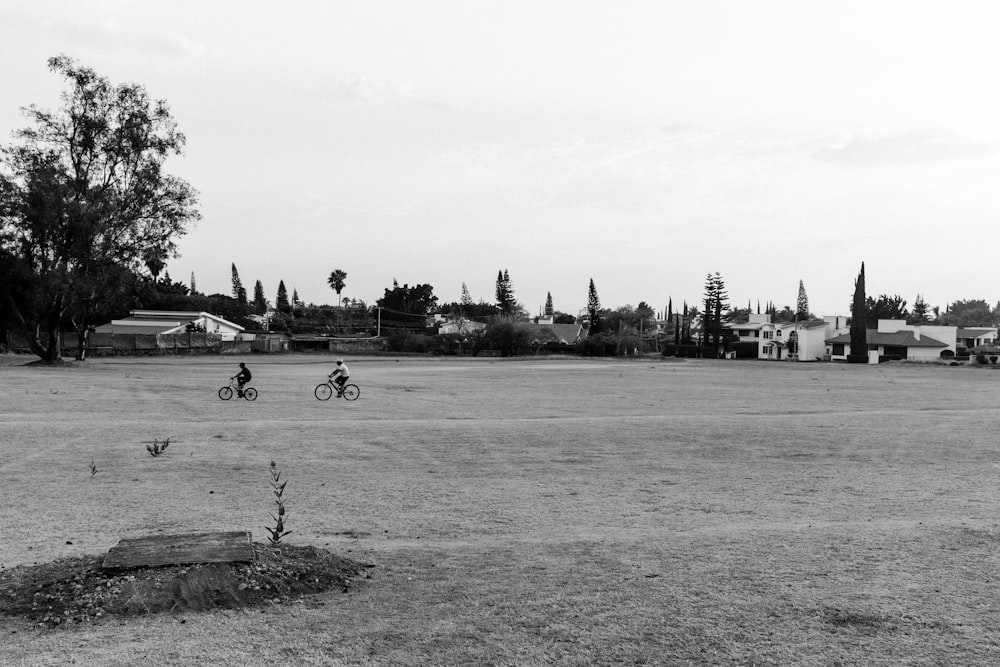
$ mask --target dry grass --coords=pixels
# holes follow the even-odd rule
[[[363,395],[357,403],[315,401],[311,390],[328,372],[328,359],[317,357],[249,358],[261,396],[257,402],[219,401],[215,394],[237,361],[220,358],[99,360],[65,369],[0,365],[4,412],[0,420],[0,483],[4,484],[6,541],[0,542],[0,568],[104,552],[121,538],[158,532],[249,529],[262,536],[272,502],[267,465],[275,459],[287,482],[289,544],[322,547],[373,565],[372,578],[347,594],[329,593],[263,609],[145,617],[50,631],[10,618],[0,628],[0,654],[7,664],[304,664],[807,664],[1000,664],[997,553],[1000,541],[996,480],[1000,449],[993,436],[1000,375],[987,369],[712,362],[357,360],[350,363]],[[165,454],[150,458],[144,442],[170,437]]]

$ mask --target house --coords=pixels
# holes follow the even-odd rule
[[[735,336],[735,340],[742,343],[751,342],[757,343],[757,358],[768,360],[813,361],[830,359],[831,350],[826,341],[827,338],[849,331],[846,316],[827,316],[821,319],[778,323],[771,322],[771,314],[751,314],[747,323],[733,323],[725,325]]]
[[[438,333],[443,335],[450,334],[471,335],[480,333],[486,329],[487,324],[468,320],[461,318],[443,321],[438,321]]]
[[[128,318],[115,320],[95,328],[94,333],[131,334],[173,334],[186,332],[190,324],[198,330],[219,335],[222,340],[237,340],[245,328],[207,312],[183,311],[166,311],[132,310]]]
[[[957,346],[969,349],[980,347],[994,347],[997,339],[997,328],[984,328],[959,328],[957,331]]]
[[[929,361],[939,359],[944,356],[954,356],[956,351],[958,327],[952,326],[926,325],[911,325],[902,320],[879,320],[877,329],[866,329],[867,352],[877,352],[879,359]],[[830,338],[826,341],[831,347],[831,359],[836,360],[845,360],[851,353],[851,338],[849,332]]]
[[[587,337],[589,328],[582,323],[570,324],[545,324],[523,323],[522,326],[528,329],[531,337],[531,346],[551,345],[556,346],[569,346],[574,345]]]

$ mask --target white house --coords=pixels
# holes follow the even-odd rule
[[[219,335],[222,340],[237,340],[245,328],[207,312],[132,310],[128,318],[115,320],[95,328],[95,333],[130,334],[167,334],[184,333],[190,324],[199,330]]]
[[[880,358],[926,361],[936,360],[956,353],[958,328],[954,326],[908,324],[903,320],[879,320],[877,329],[866,329],[867,352],[877,352]],[[826,342],[832,347],[832,360],[845,360],[851,353],[850,332],[830,338]]]
[[[819,360],[829,360],[832,351],[825,339],[849,330],[845,316],[827,316],[822,319],[794,322],[772,323],[770,314],[750,314],[749,322],[726,325],[737,335],[739,342],[755,341],[758,346],[757,358],[768,360],[812,361]]]
[[[996,328],[984,328],[959,328],[957,332],[957,344],[968,349],[984,346],[990,347],[995,345],[998,334]]]

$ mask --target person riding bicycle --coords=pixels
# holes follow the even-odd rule
[[[249,383],[252,378],[252,374],[242,361],[239,365],[241,370],[234,376],[230,379],[235,379],[237,382],[238,396],[243,398],[244,394],[243,390],[245,385]]]
[[[350,375],[349,370],[347,366],[342,359],[337,359],[336,362],[337,368],[328,376],[336,385],[338,396],[340,396],[343,392],[343,388],[347,381]]]

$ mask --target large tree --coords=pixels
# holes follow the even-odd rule
[[[808,297],[805,290],[803,281],[800,278],[795,316],[796,321],[802,321],[811,319],[812,316],[809,309]]]
[[[922,295],[918,294],[914,301],[913,308],[907,320],[908,324],[926,324],[930,322],[930,309],[928,305],[925,301]]]
[[[509,316],[514,315],[517,310],[517,303],[515,299],[513,286],[508,271],[505,269],[498,272],[495,294],[498,309],[502,315]]]
[[[284,280],[279,280],[279,284],[277,290],[275,302],[275,308],[280,312],[288,314],[292,312],[292,308],[288,296],[287,290],[283,281]]]
[[[259,315],[264,315],[267,311],[267,303],[262,283],[260,280],[257,280],[254,287],[254,296],[252,305],[255,313]]]
[[[331,272],[327,279],[328,285],[337,293],[337,305],[340,305],[341,301],[341,293],[346,285],[347,272],[338,269]]]
[[[961,327],[991,327],[995,326],[997,313],[993,311],[985,300],[979,299],[972,299],[968,300],[957,300],[949,304],[941,318],[944,324]]]
[[[725,285],[720,273],[707,274],[705,286],[704,309],[702,324],[704,336],[703,345],[707,347],[710,345],[714,346],[717,352],[722,339],[722,332],[723,312],[729,311],[728,295]]]
[[[238,302],[243,305],[247,304],[247,291],[243,285],[237,268],[234,262],[232,263],[231,270],[232,294],[233,298]]]
[[[907,302],[899,294],[890,296],[882,293],[876,300],[871,297],[865,297],[866,311],[866,321],[869,328],[877,328],[879,319],[900,320],[907,320],[910,315],[906,307]]]
[[[47,66],[69,84],[56,111],[32,106],[22,109],[31,125],[15,133],[19,144],[4,148],[0,157],[0,278],[0,298],[4,303],[2,312],[12,319],[34,353],[47,362],[59,360],[61,331],[70,326],[78,332],[78,354],[82,359],[88,330],[97,314],[122,297],[147,258],[175,256],[175,241],[198,216],[196,192],[184,181],[162,171],[167,156],[181,153],[185,142],[164,100],[151,101],[144,87],[134,84],[116,85],[65,55],[49,59]]]
[[[589,333],[594,334],[601,332],[601,304],[593,278],[591,278],[589,284],[588,290],[587,307],[589,322]]]
[[[850,327],[850,341],[851,351],[847,358],[848,363],[867,363],[868,359],[867,338],[867,309],[865,293],[865,270],[864,263],[862,263],[859,275],[856,281],[851,310],[852,315]]]
[[[426,327],[426,316],[437,306],[438,298],[433,295],[433,287],[428,284],[419,284],[411,287],[407,284],[400,286],[394,278],[392,289],[385,288],[383,297],[376,301],[376,305],[381,309],[380,318],[383,326],[414,330],[419,330]]]

